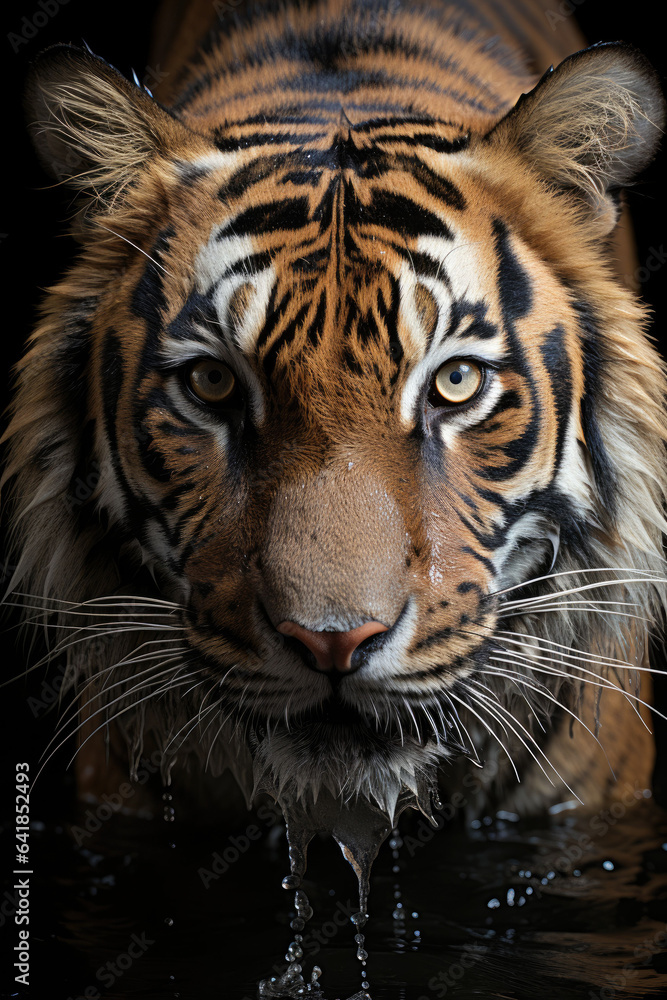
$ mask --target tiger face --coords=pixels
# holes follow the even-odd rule
[[[73,653],[71,678],[92,677],[96,713],[105,705],[105,669],[125,683],[122,725],[145,727],[167,744],[186,728],[192,750],[227,767],[243,752],[276,786],[315,796],[323,785],[339,796],[371,795],[382,805],[442,759],[488,746],[503,729],[524,757],[532,756],[532,719],[571,710],[582,675],[573,656],[612,648],[581,598],[561,599],[555,623],[545,614],[580,571],[630,569],[611,592],[617,613],[641,590],[644,606],[655,606],[664,483],[662,373],[642,331],[642,312],[610,274],[600,246],[616,222],[615,190],[654,152],[661,103],[651,71],[636,53],[611,45],[570,58],[489,130],[415,114],[391,121],[339,113],[307,131],[303,124],[257,136],[255,121],[206,133],[176,119],[94,57],[68,49],[45,55],[30,88],[43,153],[57,173],[103,196],[88,209],[82,258],[60,288],[24,364],[11,438],[17,497],[38,493],[33,513],[16,521],[24,568],[45,598],[82,602],[131,590],[150,573],[150,615],[165,613],[178,638],[165,659],[137,642],[130,656],[110,637],[105,668]],[[62,501],[92,462],[99,473],[90,496],[79,507]],[[160,732],[159,698],[170,682],[177,706]],[[135,678],[142,655],[151,656],[146,685]],[[515,684],[524,684],[520,706],[510,696]],[[569,649],[553,670],[553,648]],[[611,108],[605,119],[595,113],[596,100]],[[61,405],[57,426],[43,419]]]

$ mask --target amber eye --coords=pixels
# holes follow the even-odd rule
[[[438,371],[435,378],[435,386],[434,401],[436,405],[444,403],[452,405],[465,403],[473,397],[481,386],[483,378],[483,373],[481,368],[476,362],[468,360],[453,360],[443,365]]]
[[[198,398],[209,405],[220,405],[231,399],[236,383],[235,376],[227,366],[220,362],[210,359],[195,362],[190,368],[187,374],[189,386]]]

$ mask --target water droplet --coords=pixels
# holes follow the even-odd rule
[[[164,921],[165,924],[170,927],[174,925],[174,919],[170,917],[166,917]]]
[[[313,910],[305,893],[301,890],[297,889],[295,896],[295,906],[298,916],[302,918],[306,922],[312,918],[313,914]]]
[[[607,860],[603,862],[602,866],[605,870],[609,871],[613,871],[615,868],[613,861]]]
[[[286,890],[297,889],[301,883],[301,879],[297,876],[291,875],[287,875],[282,880],[282,888]]]
[[[298,942],[294,941],[288,947],[285,957],[286,961],[291,963],[297,961],[303,957],[303,951]]]

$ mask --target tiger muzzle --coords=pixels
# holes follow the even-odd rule
[[[386,487],[361,470],[356,474],[345,464],[342,469],[325,469],[308,480],[284,485],[275,495],[267,523],[266,540],[259,563],[261,600],[273,625],[312,669],[332,675],[348,675],[363,666],[367,653],[378,648],[399,617],[409,595],[407,556],[409,537],[402,512]]]

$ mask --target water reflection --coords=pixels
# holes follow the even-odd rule
[[[667,814],[644,798],[619,813],[600,813],[590,818],[568,809],[541,825],[521,824],[505,813],[466,830],[452,828],[427,837],[417,817],[403,816],[400,835],[385,844],[374,867],[366,938],[373,1000],[439,1000],[443,997],[609,1000],[667,995]],[[33,996],[58,999],[135,997],[192,1000],[256,1000],[258,980],[283,972],[285,943],[292,937],[290,896],[281,889],[287,847],[282,830],[255,824],[228,836],[190,831],[178,822],[166,824],[114,816],[78,847],[67,825],[37,827],[32,834],[36,873]],[[357,883],[333,842],[313,843],[305,889],[315,912],[301,938],[304,975],[319,965],[324,998],[345,1000],[359,991],[359,967],[350,916],[357,910]]]

